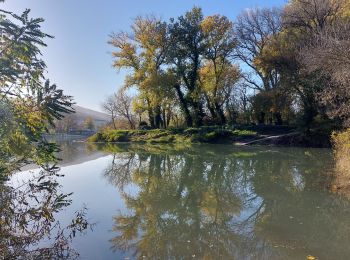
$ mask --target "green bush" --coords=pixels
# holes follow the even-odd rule
[[[107,131],[103,133],[102,134],[102,138],[107,142],[124,142],[128,141],[128,135],[129,131],[123,130],[110,130],[112,131]]]
[[[129,141],[134,142],[147,142],[162,143],[185,142],[213,142],[227,140],[235,136],[253,135],[257,134],[255,132],[246,130],[236,130],[232,131],[221,127],[213,126],[204,126],[206,127],[182,129],[181,128],[165,129],[139,130],[107,130],[97,133],[93,136],[88,139],[89,142],[125,142]]]
[[[163,136],[157,139],[151,139],[150,142],[153,143],[171,143],[175,141],[175,136],[170,135],[172,136],[167,135],[169,136]]]
[[[87,139],[89,143],[90,142],[99,142],[104,141],[102,138],[102,134],[99,132],[91,136]]]
[[[188,128],[182,132],[186,135],[192,135],[197,134],[202,130],[199,128]]]

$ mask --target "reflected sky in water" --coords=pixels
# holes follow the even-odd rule
[[[69,143],[62,146],[61,158],[63,159],[61,173],[66,176],[60,180],[65,192],[73,192],[73,204],[57,217],[62,221],[73,212],[85,205],[88,209],[88,219],[96,224],[93,232],[89,232],[73,241],[73,245],[84,259],[189,259],[305,259],[309,254],[322,259],[346,259],[350,254],[348,243],[350,236],[350,205],[348,200],[328,192],[328,188],[332,181],[331,173],[333,164],[331,151],[326,149],[251,147],[243,148],[221,145],[206,145],[184,146],[128,144],[118,145],[93,145],[82,143]],[[25,174],[17,175],[24,179]]]

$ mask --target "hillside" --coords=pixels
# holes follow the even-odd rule
[[[110,120],[109,115],[108,115],[104,113],[93,110],[76,105],[72,106],[75,110],[75,115],[79,121],[84,121],[87,117],[91,117],[94,121],[104,122],[106,123]]]
[[[87,118],[91,118],[93,122],[93,129],[89,130],[94,131],[105,125],[109,123],[110,119],[107,114],[90,109],[75,105],[73,106],[75,113],[67,115],[61,120],[58,120],[55,124],[55,133],[72,133],[78,131],[86,130],[84,124]]]

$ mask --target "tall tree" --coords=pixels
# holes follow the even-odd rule
[[[202,89],[207,103],[208,108],[212,115],[212,117],[222,124],[226,124],[226,119],[224,113],[224,106],[228,98],[230,97],[233,87],[240,77],[240,71],[238,67],[233,65],[232,62],[233,55],[236,45],[236,41],[233,30],[233,24],[229,21],[227,17],[218,15],[209,16],[204,19],[201,26],[205,39],[206,48],[204,54],[205,61],[200,71],[200,80]]]
[[[239,59],[249,68],[251,72],[258,77],[251,76],[249,72],[244,75],[247,82],[255,89],[268,91],[277,87],[279,79],[278,72],[272,68],[268,70],[262,70],[257,62],[257,58],[264,50],[269,40],[280,32],[282,27],[281,18],[281,10],[276,8],[268,9],[266,8],[262,9],[259,8],[255,9],[251,9],[243,12],[238,18],[235,25],[235,33],[237,37],[237,50],[236,54],[238,59]]]
[[[138,90],[147,101],[149,119],[151,126],[158,128],[162,125],[164,126],[164,119],[162,119],[162,102],[172,89],[168,85],[166,80],[168,76],[162,67],[164,65],[168,47],[167,34],[167,27],[165,23],[154,17],[137,17],[132,27],[133,34],[125,33],[112,34],[110,42],[118,50],[113,53],[115,60],[114,66],[119,69],[124,68],[133,70],[126,80],[125,85],[129,87],[136,86]]]
[[[135,122],[134,115],[132,112],[132,97],[127,94],[125,90],[126,89],[120,88],[114,97],[115,99],[115,112],[117,116],[124,117],[128,122],[131,129],[135,129]]]
[[[117,117],[115,97],[114,95],[110,95],[102,102],[101,106],[104,111],[109,114],[111,118],[111,122],[114,129],[116,129],[116,121]]]
[[[350,56],[349,52],[350,46],[350,12],[347,15],[340,15],[338,12],[334,21],[323,26],[311,39],[308,44],[301,49],[299,56],[301,63],[306,69],[309,74],[317,75],[321,79],[324,86],[321,92],[317,95],[317,99],[321,104],[325,106],[327,115],[332,119],[338,120],[346,127],[350,127],[350,107],[349,103],[350,95]],[[350,6],[346,9],[344,5],[339,8],[343,13],[346,10],[350,11]]]
[[[292,83],[292,87],[300,98],[302,102],[303,114],[303,121],[308,126],[312,123],[315,116],[324,111],[323,104],[319,103],[317,97],[322,93],[325,87],[326,79],[321,77],[317,71],[311,71],[303,62],[300,55],[300,50],[303,49],[311,43],[315,37],[318,37],[326,27],[332,26],[336,20],[336,17],[340,15],[345,1],[317,0],[293,0],[284,8],[283,19],[284,35],[281,35],[282,40],[288,44],[283,43],[278,52],[280,54],[278,64],[285,71],[283,77],[285,78],[284,82]]]
[[[172,19],[169,25],[170,41],[170,47],[168,61],[173,66],[176,76],[179,80],[177,84],[174,85],[185,116],[187,125],[191,127],[192,123],[196,126],[202,125],[202,120],[204,115],[201,97],[201,91],[198,83],[199,77],[199,69],[200,69],[206,45],[205,44],[205,37],[202,28],[202,23],[204,18],[201,9],[195,6],[192,10],[177,18],[177,20]],[[189,106],[193,108],[193,113],[190,114]]]
[[[89,130],[94,130],[96,126],[95,125],[93,118],[89,116],[90,117],[87,117],[84,121],[83,125],[84,129]]]

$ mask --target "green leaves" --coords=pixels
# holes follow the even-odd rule
[[[41,25],[44,19],[40,18],[30,18],[30,9],[26,9],[20,16],[0,9],[0,102],[1,110],[8,111],[1,117],[6,117],[1,124],[0,135],[0,154],[2,155],[0,161],[0,167],[1,171],[7,171],[7,175],[11,171],[24,163],[33,161],[39,164],[45,164],[49,161],[54,161],[54,154],[57,149],[53,148],[52,144],[47,143],[42,135],[47,132],[48,123],[52,125],[55,119],[60,119],[66,114],[73,112],[72,105],[72,97],[64,94],[55,84],[50,84],[49,80],[45,80],[44,71],[47,68],[45,62],[41,58],[41,48],[46,46],[45,40],[53,37],[41,31]]]

